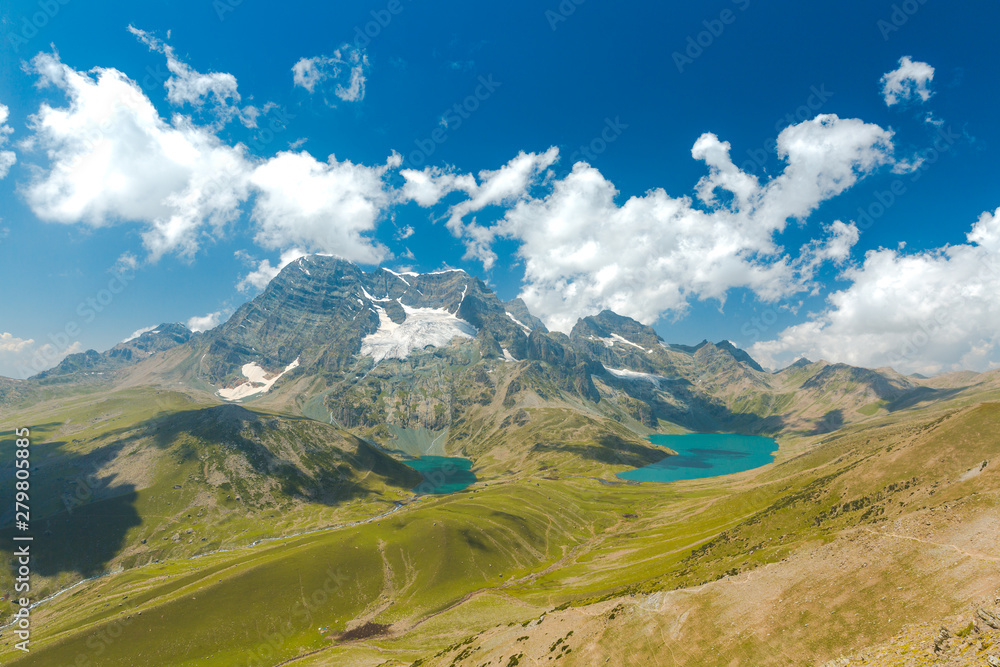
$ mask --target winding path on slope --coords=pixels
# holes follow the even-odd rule
[[[930,541],[915,537],[889,532],[881,532],[865,528],[864,531],[873,535],[884,537],[890,537],[900,539],[913,541],[941,548],[947,548],[967,557],[988,562],[1000,562],[1000,557],[992,556],[966,551],[960,548],[955,545]]]

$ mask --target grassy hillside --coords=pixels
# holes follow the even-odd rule
[[[995,462],[1000,445],[1000,404],[960,397],[931,411],[902,412],[826,435],[784,440],[778,463],[734,476],[666,485],[613,483],[611,475],[586,474],[623,465],[618,455],[603,461],[599,452],[620,447],[591,439],[600,417],[524,408],[530,418],[511,432],[536,441],[528,452],[559,432],[557,455],[587,461],[588,469],[491,470],[458,495],[412,498],[404,469],[331,426],[233,407],[200,407],[181,394],[163,393],[161,406],[145,406],[132,395],[107,395],[97,410],[67,403],[60,408],[69,423],[46,425],[37,455],[39,480],[93,464],[114,475],[108,489],[130,486],[134,496],[110,495],[89,503],[97,526],[115,512],[97,511],[101,503],[122,502],[117,551],[102,566],[125,570],[88,582],[35,609],[37,643],[29,657],[0,652],[0,659],[21,665],[71,664],[82,656],[100,665],[274,665],[299,656],[295,664],[537,664],[557,657],[566,664],[635,664],[727,664],[804,664],[887,639],[906,625],[949,615],[1000,587],[993,527],[999,489]],[[344,495],[325,500],[314,481],[339,469],[329,459],[369,473],[347,475]],[[53,566],[52,580],[67,583],[94,572],[79,558]],[[344,526],[250,546],[254,536],[296,532],[325,523]],[[168,463],[122,467],[120,461],[149,455],[151,451]],[[388,500],[409,501],[391,514],[359,524],[352,520],[392,508]],[[120,448],[105,466],[98,465],[110,447]]]
[[[13,427],[23,424],[32,425],[31,511],[37,558],[33,564],[37,595],[44,595],[84,578],[115,570],[247,544],[260,538],[308,530],[388,511],[422,480],[417,473],[354,436],[306,419],[256,412],[234,405],[205,405],[180,392],[131,389],[111,393],[70,397],[10,416],[2,426],[0,497],[13,498]],[[0,521],[0,551],[9,556],[13,507],[5,507]],[[11,582],[10,570],[2,571],[0,579],[6,588]]]

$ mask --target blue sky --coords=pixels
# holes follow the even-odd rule
[[[928,373],[1000,366],[1000,306],[994,262],[1000,252],[997,152],[998,62],[991,33],[1000,16],[996,2],[967,3],[960,9],[937,2],[766,3],[750,0],[697,3],[514,2],[484,6],[455,2],[288,3],[280,11],[255,1],[141,2],[14,1],[0,7],[0,103],[8,109],[0,137],[0,265],[0,375],[23,376],[73,350],[108,348],[138,329],[169,320],[211,325],[256,294],[283,260],[304,252],[328,252],[371,266],[425,270],[457,266],[483,278],[505,299],[521,294],[551,326],[568,330],[577,317],[608,307],[651,324],[670,342],[731,339],[774,368],[802,356]]]

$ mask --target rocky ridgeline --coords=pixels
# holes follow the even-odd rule
[[[173,348],[188,342],[195,334],[185,325],[178,323],[164,323],[133,338],[125,340],[106,351],[100,353],[93,349],[80,353],[70,354],[56,366],[35,376],[39,379],[54,378],[79,373],[105,373],[132,366],[156,354]]]

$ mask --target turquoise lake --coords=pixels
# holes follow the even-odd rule
[[[618,473],[617,477],[625,480],[662,483],[718,476],[740,472],[766,465],[774,460],[772,453],[778,450],[777,442],[769,437],[728,434],[694,434],[670,435],[654,434],[649,437],[651,443],[675,450],[678,455],[668,456],[661,461],[634,470]]]
[[[477,480],[475,474],[471,472],[472,462],[468,459],[453,457],[431,456],[423,456],[410,460],[404,461],[405,464],[421,473],[425,480],[412,491],[416,493],[427,494],[447,494],[463,490],[469,486]]]

